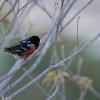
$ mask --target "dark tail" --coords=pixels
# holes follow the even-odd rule
[[[11,52],[11,48],[4,48],[4,51],[7,52]]]
[[[6,47],[8,48],[4,48],[5,53],[6,52],[9,52],[15,54],[15,52],[12,48]]]

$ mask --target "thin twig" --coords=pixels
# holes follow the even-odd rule
[[[100,93],[96,91],[94,87],[92,85],[89,89],[92,93],[100,99]]]
[[[19,23],[18,25],[19,21],[17,17],[16,17],[15,21],[15,25],[19,28],[19,32],[23,40],[24,38],[25,40],[25,36],[24,33],[22,29],[22,26],[18,27],[19,25]],[[10,0],[8,0],[9,3],[11,7],[13,6],[13,2]],[[19,11],[16,11],[14,8],[13,11],[12,11],[14,15],[15,16],[17,15],[15,14]]]
[[[77,20],[77,35],[76,36],[77,42],[76,46],[77,44],[77,49],[79,45],[79,43],[78,45],[79,39],[79,23],[80,15]]]
[[[63,72],[66,70],[64,64],[63,65],[60,71],[61,75],[60,82],[61,80],[61,98],[62,100],[66,100],[65,85],[64,84],[65,80],[64,82]],[[65,57],[64,46],[62,44],[61,49],[61,54],[63,60]]]
[[[8,73],[0,78],[0,83],[1,81],[0,86],[0,93],[8,83],[12,77],[14,75],[12,74],[16,74],[14,73],[20,69],[22,64],[23,64],[24,59],[18,59],[14,65]],[[8,77],[9,75],[9,79]],[[4,80],[4,81],[3,82],[3,80]]]
[[[37,3],[37,6],[41,8],[41,10],[42,10],[48,15],[51,20],[52,18],[52,16],[48,11],[43,4]]]
[[[84,60],[80,55],[79,58],[77,66],[77,70],[76,73],[79,74],[80,74],[83,62],[84,62]]]
[[[81,90],[80,95],[78,99],[79,100],[84,100],[84,98],[87,92],[85,89],[84,91],[82,91]]]
[[[52,100],[58,92],[59,90],[59,86],[56,86],[56,89],[54,91],[46,100]]]
[[[78,15],[90,5],[93,1],[94,0],[89,0],[89,2],[76,13],[67,23],[63,26],[61,31],[63,31],[65,28],[66,27],[75,19]]]
[[[3,0],[1,6],[0,4],[0,9],[1,11],[6,2],[6,0]],[[0,3],[1,3],[1,2],[0,1]]]

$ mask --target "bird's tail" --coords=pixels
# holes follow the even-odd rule
[[[3,51],[7,52],[14,53],[13,49],[8,47],[7,47],[3,49],[5,50]]]
[[[4,48],[5,53],[6,52],[10,52],[11,50],[11,48],[7,47],[9,48]]]

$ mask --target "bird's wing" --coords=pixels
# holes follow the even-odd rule
[[[27,39],[28,40],[23,40],[16,44],[16,45],[9,47],[5,48],[5,51],[11,52],[11,53],[15,54],[26,51],[31,47],[32,47],[32,45],[31,41]]]

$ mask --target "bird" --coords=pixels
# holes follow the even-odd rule
[[[15,55],[20,56],[18,57],[26,59],[27,58],[36,51],[39,46],[40,42],[40,38],[37,36],[32,36],[28,38],[20,41],[14,45],[13,46],[5,47],[4,50],[6,52],[8,52]]]

